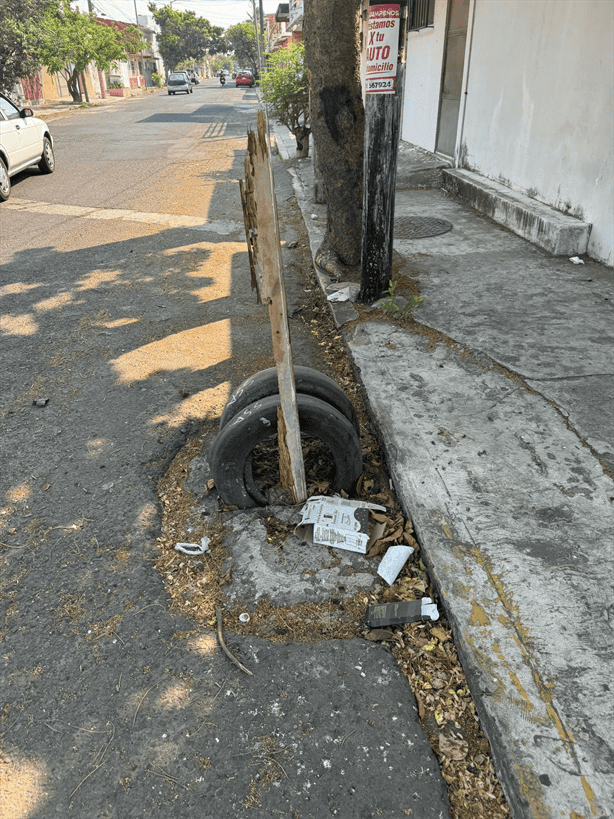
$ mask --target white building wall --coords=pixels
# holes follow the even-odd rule
[[[463,132],[459,134],[459,149],[462,166],[500,181],[543,202],[593,224],[588,251],[591,256],[610,265],[614,264],[613,152],[614,148],[614,3],[602,0],[476,0],[475,17]]]
[[[408,32],[404,103],[404,109],[401,134],[402,139],[430,151],[435,151],[441,80],[441,71],[444,50],[447,8],[447,0],[436,0],[435,6],[434,27],[415,32]]]

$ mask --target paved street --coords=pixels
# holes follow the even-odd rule
[[[233,637],[233,648],[255,674],[249,678],[229,663],[216,644],[215,633],[174,612],[155,565],[162,517],[156,484],[192,435],[211,436],[230,391],[248,375],[272,365],[268,316],[251,291],[237,181],[243,174],[246,128],[255,123],[256,92],[208,82],[184,97],[160,93],[51,120],[58,170],[49,177],[32,171],[14,179],[11,197],[0,209],[0,333],[2,339],[0,477],[0,818],[7,819],[166,817],[228,819],[251,815],[350,819],[371,816],[445,819],[448,815],[445,789],[433,754],[417,722],[414,700],[388,649],[359,639],[308,644],[272,643],[254,636]],[[298,316],[310,285],[293,257],[303,246],[290,176],[280,169],[276,179],[285,242],[298,247],[284,249],[296,363],[322,367],[318,342]]]

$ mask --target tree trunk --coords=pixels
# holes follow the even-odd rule
[[[73,102],[81,102],[82,99],[78,81],[78,71],[69,71],[67,68],[65,77],[68,89],[71,95]]]
[[[322,175],[328,207],[327,230],[323,243],[316,255],[316,262],[337,279],[359,276],[361,237],[361,223],[364,138],[364,115],[360,78],[359,0],[313,0],[304,4],[303,34],[310,85],[311,103],[310,122]]]
[[[309,128],[305,128],[294,131],[294,133],[296,140],[296,158],[307,158],[309,155],[309,137],[311,132]]]

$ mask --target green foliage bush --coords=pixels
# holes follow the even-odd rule
[[[297,152],[301,143],[308,140],[311,130],[309,124],[309,91],[304,58],[304,43],[299,43],[268,55],[267,67],[260,79],[260,85],[270,112],[279,122],[287,127],[297,138]]]

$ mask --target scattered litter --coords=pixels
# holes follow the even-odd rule
[[[584,261],[578,256],[574,256],[569,258],[569,261],[576,265],[580,264],[584,264]]]
[[[389,547],[379,565],[378,570],[378,575],[384,579],[390,585],[392,585],[411,554],[415,551],[411,546],[398,545],[394,545]]]
[[[249,622],[251,618],[250,617],[249,613],[245,612],[240,614],[238,618],[240,622],[245,623]]]
[[[311,218],[314,220],[318,218],[317,214],[311,214]]]
[[[375,523],[369,535],[369,509],[386,512],[386,508],[380,505],[359,501],[354,501],[338,497],[312,496],[303,507],[301,522],[294,533],[307,542],[330,546],[365,554],[372,543],[382,536],[385,524]]]
[[[39,407],[46,406],[49,402],[50,398],[39,398],[34,400],[33,400],[32,404]]]
[[[210,551],[210,538],[206,537],[201,538],[200,544],[181,542],[175,545],[175,550],[189,556],[195,556],[203,554]]]
[[[431,598],[425,597],[420,600],[395,602],[368,606],[365,615],[365,626],[369,628],[381,628],[387,626],[421,621],[429,619],[433,621],[439,619],[437,605],[432,602]]]
[[[110,482],[102,485],[102,490],[105,491],[110,491],[114,486],[114,482]]]
[[[340,302],[349,301],[354,302],[358,295],[360,288],[358,285],[353,284],[336,290],[326,297],[329,302]]]

